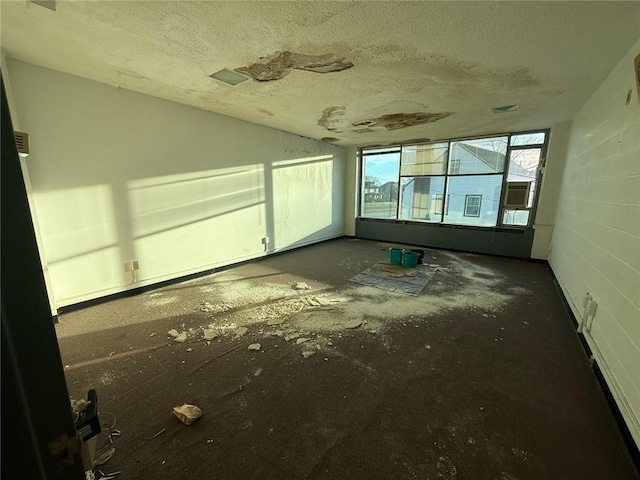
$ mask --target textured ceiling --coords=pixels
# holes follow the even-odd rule
[[[636,40],[640,29],[640,2],[426,2],[370,1],[366,2],[72,1],[58,0],[55,14],[22,0],[1,2],[1,40],[6,56],[165,99],[341,145],[372,145],[540,128],[572,117]],[[208,76],[225,67],[255,77],[232,88]],[[518,112],[493,116],[491,107],[520,103]]]

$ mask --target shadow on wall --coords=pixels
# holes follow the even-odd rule
[[[136,260],[140,263],[136,281],[150,283],[265,255],[263,239],[268,238],[268,252],[283,250],[340,234],[334,212],[334,155],[321,155],[132,180],[122,184],[102,184],[38,193],[38,207],[42,212],[40,225],[55,298],[60,305],[70,304],[126,287],[133,283],[133,274],[125,271],[124,264]]]

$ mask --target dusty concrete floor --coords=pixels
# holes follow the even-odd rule
[[[434,276],[421,295],[414,297],[349,283],[347,279],[388,256],[386,243],[340,239],[245,265],[185,283],[63,315],[57,329],[71,397],[80,398],[92,387],[97,388],[103,421],[114,422],[123,435],[113,439],[116,453],[100,470],[122,472],[121,479],[472,479],[521,480],[566,479],[640,479],[632,464],[555,289],[548,266],[520,260],[428,250],[424,261],[433,264]],[[170,409],[183,403],[199,405],[204,416],[191,426],[182,425]],[[179,343],[166,333],[172,329],[188,334],[185,343]],[[217,337],[209,342],[203,340],[204,328]],[[306,282],[311,290],[292,289],[297,282]],[[356,328],[345,328],[353,320],[366,322]],[[260,351],[247,350],[254,342],[261,345]],[[240,337],[236,331],[243,326],[249,330]]]

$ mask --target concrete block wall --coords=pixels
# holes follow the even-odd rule
[[[572,121],[569,135],[566,160],[560,188],[551,246],[550,264],[577,318],[583,315],[583,300],[588,292],[597,303],[596,315],[588,320],[585,335],[636,441],[640,445],[640,105],[635,81],[634,59],[640,52],[640,39],[620,62]],[[631,95],[629,105],[626,100],[630,91]]]

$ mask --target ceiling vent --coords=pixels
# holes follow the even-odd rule
[[[513,104],[515,105],[510,105],[498,107],[492,107],[491,111],[492,110],[493,114],[497,114],[514,112],[518,110],[519,108],[519,104]]]
[[[508,182],[504,205],[505,207],[514,208],[527,208],[528,201],[530,192],[531,182]]]
[[[225,68],[217,72],[213,73],[210,77],[220,81],[227,84],[234,86],[247,80],[249,78],[234,71]]]
[[[355,132],[359,134],[371,133],[375,131],[374,130],[369,128],[361,128],[363,129],[358,129],[352,130]]]
[[[23,132],[14,131],[14,135],[17,148],[20,155],[29,155],[29,147],[28,134]]]
[[[41,7],[54,12],[56,11],[56,1],[54,0],[30,0],[28,3]]]

